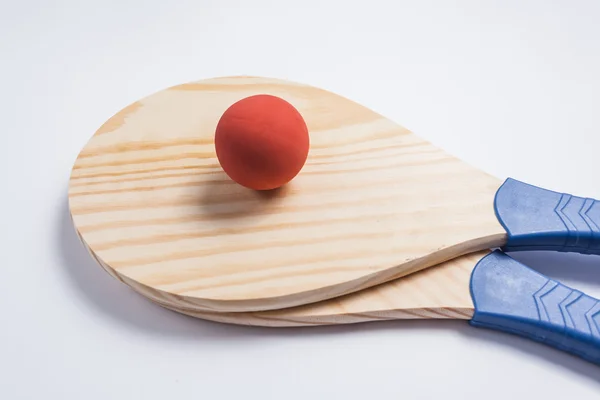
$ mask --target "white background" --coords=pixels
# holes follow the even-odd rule
[[[600,368],[529,340],[446,321],[396,321],[347,326],[281,330],[237,327],[191,319],[157,307],[111,279],[92,262],[76,240],[67,215],[66,195],[69,172],[80,148],[107,118],[133,101],[171,85],[209,77],[241,74],[270,76],[304,82],[337,92],[384,114],[451,153],[500,178],[510,176],[556,190],[600,198],[599,154],[600,144],[600,2],[594,1],[271,1],[0,1],[0,138],[3,218],[0,230],[3,259],[0,280],[0,399],[184,399],[243,398],[304,399],[308,398],[385,399],[596,399],[600,390]],[[540,253],[514,255],[542,272],[600,297],[600,257]]]

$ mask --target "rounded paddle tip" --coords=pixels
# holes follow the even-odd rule
[[[217,125],[215,133],[215,147],[218,160],[225,173],[234,181],[241,185],[254,190],[269,190],[278,188],[288,183],[301,171],[307,159],[310,143],[308,129],[303,117],[295,107],[284,99],[272,95],[260,94],[244,98],[231,105],[222,115]]]

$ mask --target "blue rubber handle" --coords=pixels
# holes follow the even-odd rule
[[[497,218],[507,232],[507,243],[502,249],[506,251],[547,250],[565,252],[574,252],[586,254],[600,254],[600,202],[594,199],[578,197],[563,193],[558,193],[508,178],[498,190],[495,197],[494,206]]]
[[[494,329],[526,337],[546,344],[580,357],[595,364],[600,364],[600,302],[596,299],[565,286],[534,271],[500,251],[494,251],[480,260],[472,273],[470,287],[475,308],[475,312],[470,323],[474,326]]]

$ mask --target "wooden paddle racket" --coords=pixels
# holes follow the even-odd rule
[[[600,252],[600,207],[596,201],[548,191],[513,180],[503,182],[453,157],[394,122],[348,99],[315,87],[275,79],[248,77],[225,77],[178,85],[148,96],[118,112],[98,129],[78,156],[70,176],[69,205],[76,230],[93,257],[117,279],[165,305],[199,311],[230,312],[272,310],[312,303],[355,292],[476,251],[499,247],[511,250],[547,249],[593,253]],[[214,147],[215,126],[224,111],[235,101],[256,94],[270,94],[288,100],[303,116],[309,129],[311,145],[307,162],[298,176],[282,189],[265,195],[245,188],[231,181],[219,166]]]

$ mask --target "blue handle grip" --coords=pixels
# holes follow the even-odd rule
[[[598,300],[565,286],[534,271],[500,251],[494,251],[480,260],[473,271],[471,278],[471,293],[476,310],[470,323],[474,326],[494,329],[526,337],[546,344],[580,357],[595,364],[600,364],[600,304]]]
[[[496,193],[494,205],[497,218],[507,232],[508,240],[503,250],[508,251],[539,250],[550,250],[564,252],[574,252],[586,254],[600,254],[600,202],[593,199],[574,196],[568,194],[555,192],[534,186],[509,178],[503,184]]]

